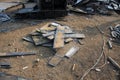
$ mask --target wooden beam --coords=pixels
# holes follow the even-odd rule
[[[58,28],[57,26],[56,34],[55,35],[54,44],[53,48],[59,48],[64,47],[64,34],[63,30],[64,32],[64,27],[59,26]]]

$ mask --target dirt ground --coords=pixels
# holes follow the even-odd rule
[[[8,52],[35,52],[38,54],[34,56],[15,57],[13,58],[0,58],[0,62],[4,61],[7,62],[11,63],[12,67],[11,69],[1,69],[0,67],[0,72],[5,72],[11,74],[20,76],[32,79],[33,80],[80,80],[81,76],[85,73],[85,71],[94,65],[101,53],[102,49],[103,41],[102,36],[99,31],[96,27],[99,27],[104,33],[105,41],[106,43],[110,36],[109,30],[109,26],[115,26],[116,24],[120,24],[120,16],[116,14],[112,15],[113,16],[95,15],[83,15],[70,13],[68,16],[61,18],[56,19],[38,20],[31,20],[33,19],[27,20],[17,20],[9,22],[1,23],[0,26],[0,51],[1,53]],[[51,67],[47,64],[50,58],[54,56],[54,51],[49,48],[43,47],[39,47],[41,46],[36,47],[32,44],[29,43],[22,40],[22,37],[32,32],[37,28],[39,28],[50,22],[58,22],[69,26],[76,31],[84,33],[87,37],[81,41],[85,44],[80,46],[80,50],[73,56],[69,59],[64,59],[60,64],[55,67]],[[100,73],[94,70],[93,70],[86,76],[84,80],[120,80],[120,76],[118,76],[118,72],[107,62],[107,64],[99,69],[101,69]],[[104,54],[105,52],[106,56],[110,56],[114,59],[120,64],[120,46],[114,43],[113,44],[113,49],[109,50],[107,44],[105,47]],[[34,61],[39,58],[40,59],[39,63],[35,66],[32,65],[34,65]],[[98,67],[104,64],[104,58],[102,58],[101,62],[97,65]],[[76,66],[74,71],[72,71],[72,67],[75,63]],[[23,71],[23,67],[25,67],[28,66],[28,68],[24,70]]]

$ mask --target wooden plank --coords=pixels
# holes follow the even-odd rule
[[[56,32],[55,36],[53,48],[59,48],[64,47],[64,35],[63,30],[64,32],[64,27],[59,26],[59,28],[58,26]]]
[[[42,31],[51,31],[56,29],[56,27],[55,26],[51,26],[49,22],[48,24],[45,25],[41,28],[39,29]]]
[[[74,40],[71,38],[66,38],[65,41],[66,43]]]
[[[76,53],[78,53],[76,52],[80,49],[79,48],[78,46],[74,46],[64,55],[69,58],[71,57]]]
[[[69,43],[64,46],[64,47],[57,50],[56,54],[62,57],[64,57],[67,52],[73,47],[78,47],[78,44],[77,43],[72,41],[72,42]]]
[[[5,10],[5,11],[3,12],[8,13],[14,12],[23,8],[24,7],[23,4],[19,4],[19,5],[14,6]]]
[[[31,52],[12,52],[10,53],[0,53],[0,57],[9,57],[20,56],[31,55],[35,55],[35,53]]]
[[[55,31],[52,31],[45,34],[41,34],[45,37],[47,37],[55,34]]]
[[[7,2],[1,2],[0,5],[0,12],[7,12],[19,9],[23,8],[23,5],[19,3],[15,3]]]
[[[51,40],[55,39],[54,38],[54,36],[53,35],[46,37]]]
[[[74,34],[65,34],[64,38],[85,38],[85,35],[83,34],[76,33]]]
[[[48,64],[54,67],[60,63],[63,59],[64,58],[57,55],[53,56],[55,57],[52,57]]]
[[[38,46],[43,44],[48,43],[51,41],[49,40],[48,39],[41,36],[41,35],[39,36],[32,36],[32,38],[34,42],[35,45]]]
[[[71,57],[72,55],[77,52],[76,51],[78,50],[79,47],[78,47],[78,44],[76,42],[71,42],[65,45],[64,48],[61,48],[57,50],[57,52],[56,52],[55,56],[51,58],[51,60],[49,61],[49,63],[48,63],[49,65],[54,66],[54,67],[59,64],[63,60],[66,53],[68,53],[71,52],[71,48],[75,47],[75,49],[76,51],[73,51],[74,53],[71,55],[66,57]],[[77,50],[76,50],[76,47],[77,47]]]
[[[25,36],[27,37],[23,37],[22,39],[28,42],[34,43],[33,39],[29,36]]]

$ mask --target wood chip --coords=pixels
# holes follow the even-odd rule
[[[75,63],[72,68],[72,71],[74,71],[76,66]]]

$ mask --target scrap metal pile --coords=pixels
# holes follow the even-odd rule
[[[74,31],[68,26],[63,25],[58,23],[49,23],[47,24],[41,28],[40,29],[36,29],[36,31],[31,33],[25,37],[23,37],[23,40],[33,43],[36,46],[41,46],[53,48],[53,51],[54,49],[56,53],[53,58],[51,58],[48,64],[52,66],[55,66],[62,60],[66,57],[69,58],[79,50],[79,43],[81,43],[80,39],[81,40],[85,38],[85,35],[80,33],[77,33]]]
[[[3,19],[1,18],[6,15],[1,14],[2,13],[6,14],[7,15],[11,15],[11,14],[8,14],[12,12],[12,14],[13,15],[15,15],[11,17],[23,19],[24,18],[35,18],[40,19],[53,18],[62,17],[66,16],[69,11],[71,11],[84,14],[95,14],[97,13],[105,15],[111,15],[113,11],[114,11],[119,14],[120,14],[120,1],[116,0],[26,0],[28,1],[18,2],[6,2],[8,3],[2,2],[0,4],[0,20],[2,22],[10,20],[10,18],[6,17]],[[2,17],[1,16],[2,15]]]
[[[111,13],[111,11],[115,11],[116,13],[120,14],[120,1],[116,0],[70,0],[73,2],[68,4],[71,4],[73,6],[68,6],[68,8],[71,12],[72,11],[80,13],[89,14],[93,14],[97,13],[105,15],[110,15]]]
[[[111,35],[113,39],[111,39],[115,42],[120,43],[120,24],[116,25],[113,29],[112,25],[110,28],[111,32]]]

